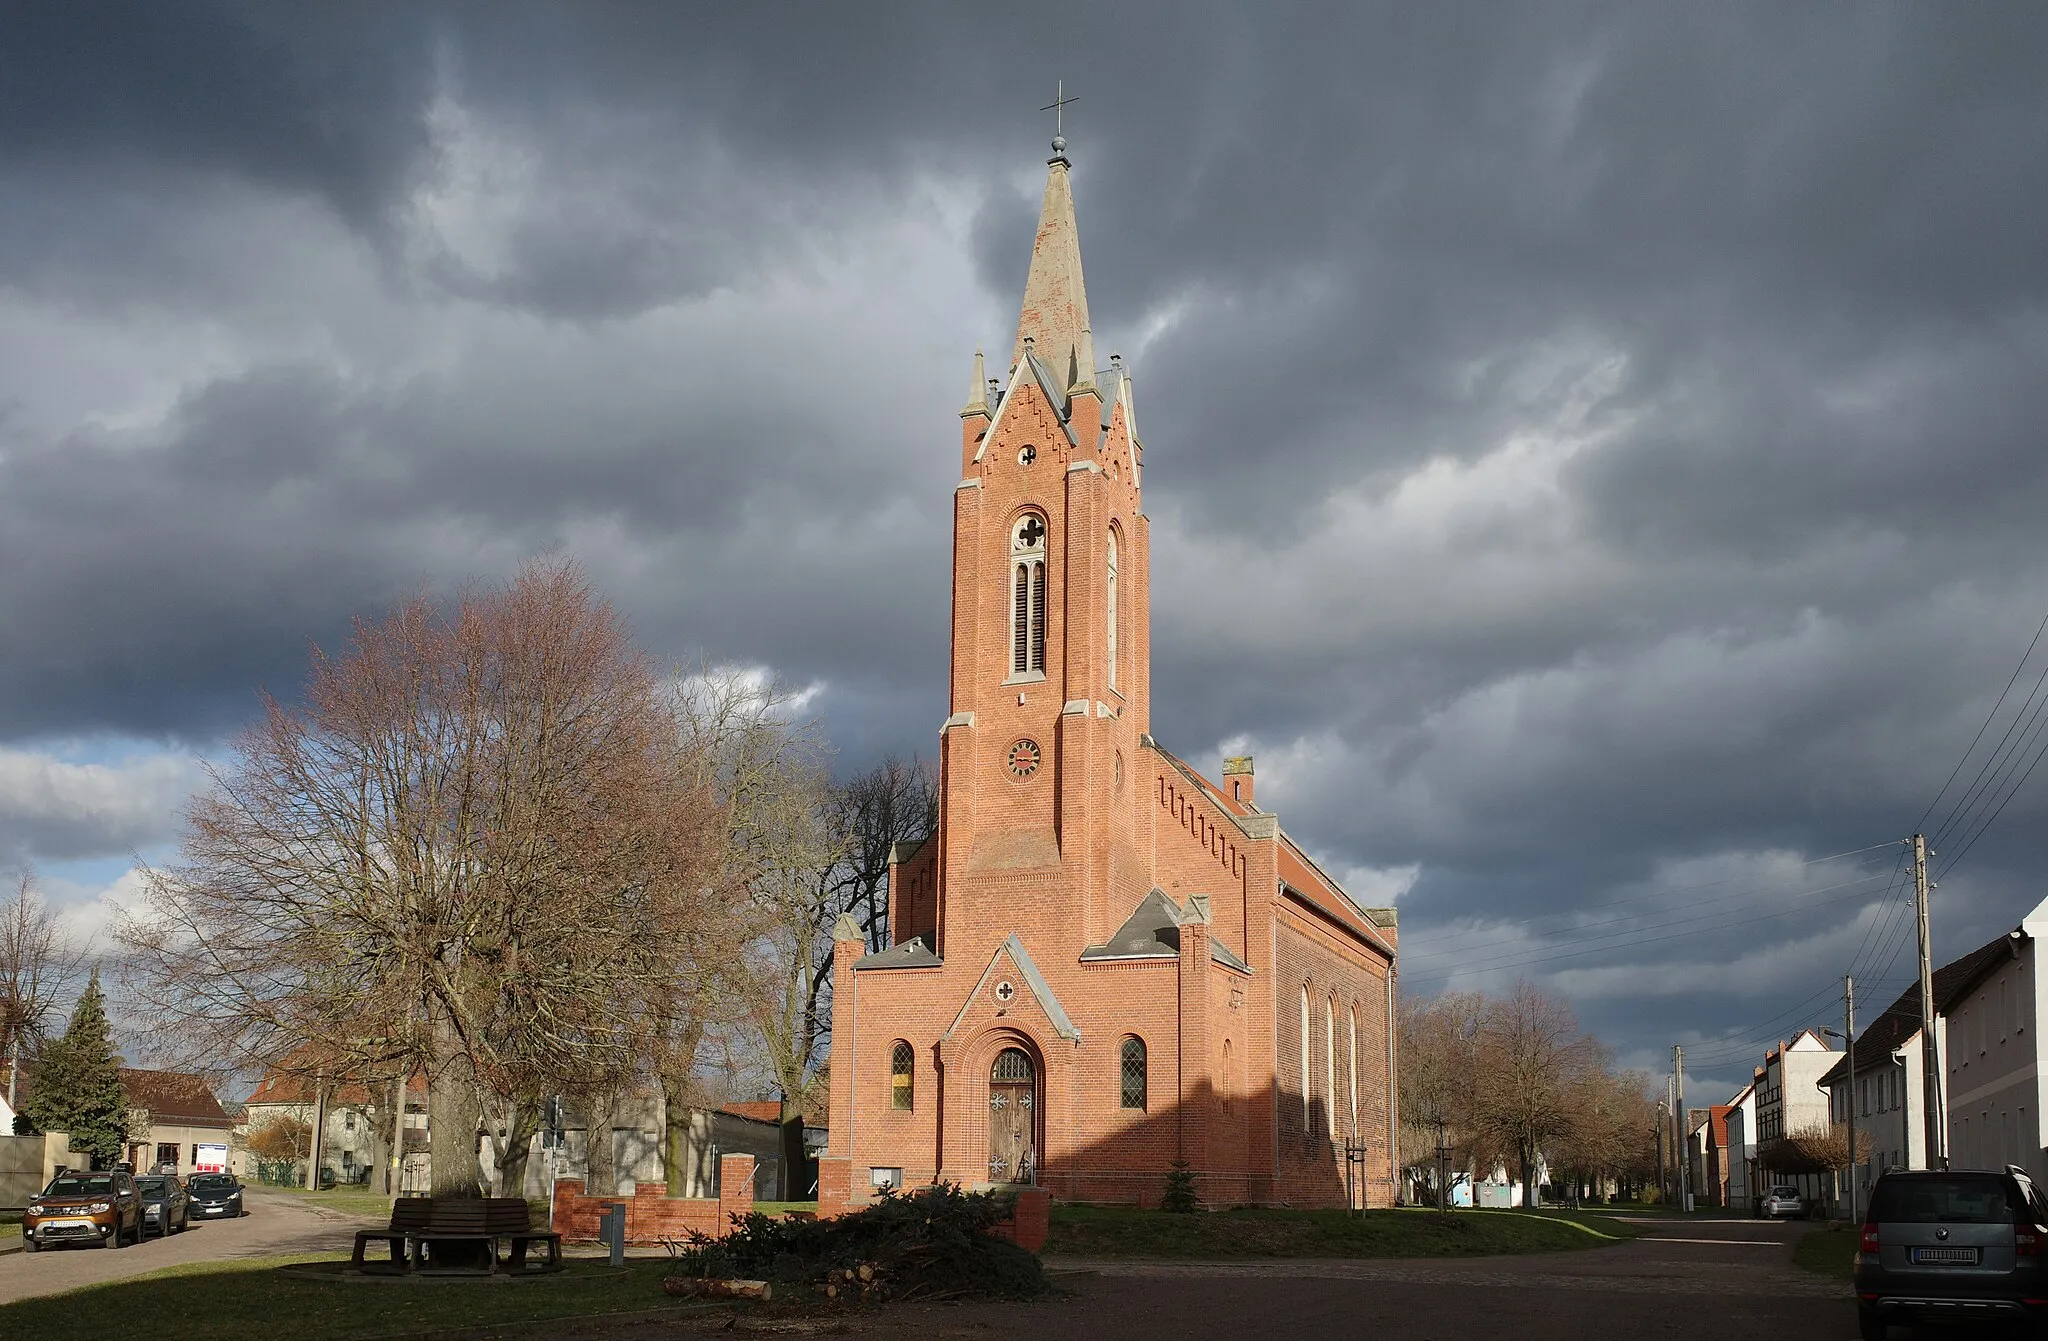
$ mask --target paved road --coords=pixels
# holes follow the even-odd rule
[[[194,1261],[349,1249],[355,1230],[373,1222],[308,1204],[288,1194],[251,1188],[246,1200],[249,1214],[234,1221],[194,1222],[188,1230],[165,1239],[152,1238],[116,1251],[99,1248],[69,1247],[35,1253],[15,1252],[0,1256],[0,1303],[128,1277],[169,1265]],[[19,1241],[17,1227],[5,1229],[9,1246]]]
[[[850,1320],[852,1332],[873,1337],[1027,1337],[1034,1341],[1109,1337],[1124,1340],[1370,1335],[1378,1341],[1480,1341],[1485,1338],[1573,1341],[1594,1337],[1727,1341],[1731,1338],[1797,1338],[1801,1341],[1854,1341],[1854,1303],[1846,1285],[1804,1272],[1790,1262],[1791,1245],[1809,1225],[1772,1225],[1747,1221],[1657,1223],[1647,1239],[1589,1252],[1451,1261],[1269,1261],[1227,1264],[1058,1262],[1065,1299],[1025,1305],[907,1306]],[[723,1317],[609,1329],[605,1336],[640,1339],[701,1335],[725,1324]]]

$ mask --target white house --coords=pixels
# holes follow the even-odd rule
[[[1938,1001],[1948,1025],[1943,1053],[1951,1163],[1956,1167],[1997,1169],[2008,1163],[2019,1165],[2038,1181],[2048,1174],[2048,1159],[2044,1159],[2040,1113],[2048,1095],[2043,1086],[2044,1069],[2040,1033],[2042,980],[2037,970],[2039,939],[2048,929],[2048,900],[2031,910],[2016,929],[1959,963],[1970,963]]]
[[[1756,1184],[1756,1128],[1755,1109],[1756,1084],[1753,1079],[1727,1101],[1729,1110],[1726,1118],[1728,1171],[1728,1205],[1746,1208],[1753,1197],[1762,1195]]]

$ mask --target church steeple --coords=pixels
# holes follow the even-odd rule
[[[1035,355],[1065,388],[1072,385],[1093,385],[1093,348],[1064,137],[1055,136],[1053,157],[1048,160],[1048,177],[1012,357],[1013,365],[1022,359],[1026,338],[1032,339]]]

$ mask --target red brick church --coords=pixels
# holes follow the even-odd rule
[[[1250,758],[1223,759],[1220,787],[1155,741],[1150,729],[1149,530],[1141,489],[1146,463],[1128,374],[1117,355],[1097,366],[1063,140],[1056,140],[1007,376],[988,380],[979,352],[962,424],[953,545],[951,711],[941,730],[941,823],[930,840],[892,855],[889,949],[871,955],[844,922],[835,954],[829,1143],[820,1166],[821,1210],[862,1204],[886,1183],[1036,1184],[1062,1200],[1156,1204],[1173,1165],[1185,1163],[1204,1204],[1390,1205],[1394,1186],[1392,1032],[1396,934],[1393,910],[1360,908],[1255,801]]]

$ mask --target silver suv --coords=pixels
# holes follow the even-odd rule
[[[1855,1277],[1861,1335],[1868,1341],[1883,1341],[1892,1322],[2048,1319],[2048,1201],[2024,1171],[2009,1165],[2001,1171],[1894,1172],[1883,1175],[1872,1190],[1870,1211],[1862,1228]]]

